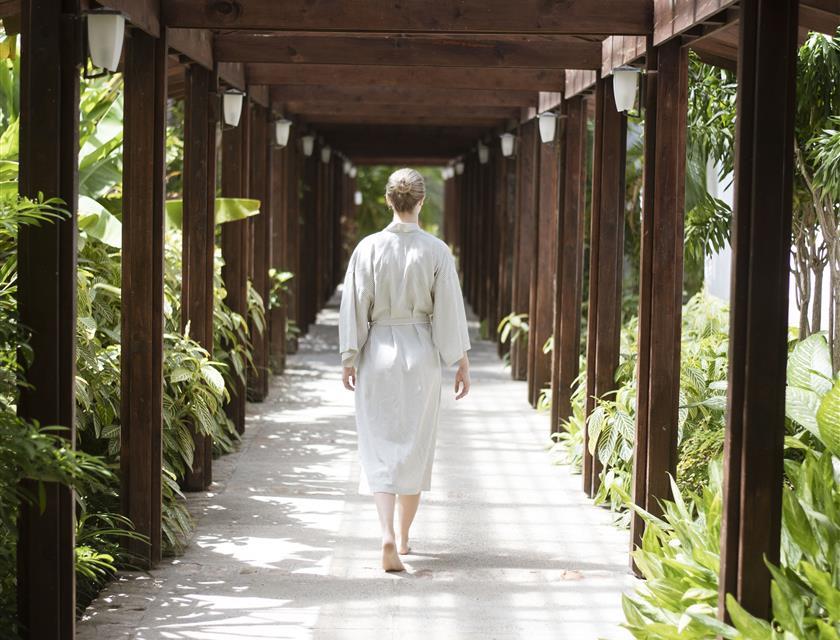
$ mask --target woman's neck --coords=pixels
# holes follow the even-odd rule
[[[419,211],[417,212],[399,213],[394,210],[393,218],[393,222],[414,223],[419,223]]]

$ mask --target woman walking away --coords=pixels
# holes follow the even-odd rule
[[[470,348],[464,306],[454,260],[446,244],[417,226],[425,195],[425,181],[417,171],[403,168],[390,175],[386,187],[386,200],[393,213],[393,221],[381,231],[362,239],[350,257],[341,300],[339,327],[344,387],[355,392],[359,460],[376,504],[382,530],[382,566],[385,571],[404,571],[399,555],[409,553],[409,530],[419,505],[421,492],[430,488],[441,392],[441,360],[447,367],[459,363],[455,379],[456,400],[465,397],[470,387],[468,352]],[[395,504],[399,522],[399,548],[394,529]]]

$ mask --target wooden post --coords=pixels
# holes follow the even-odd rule
[[[78,193],[79,60],[80,37],[78,1],[23,0],[21,22],[20,148],[19,194],[34,199],[39,195],[62,198],[70,217],[37,226],[20,226],[18,238],[18,283],[17,300],[20,323],[30,329],[30,344],[34,358],[23,374],[28,385],[20,388],[19,417],[45,426],[61,425],[70,448],[75,444],[76,238],[76,205]],[[69,488],[53,483],[45,483],[45,505],[21,506],[18,523],[17,568],[17,597],[19,632],[22,638],[71,640],[75,635],[74,496]],[[37,486],[24,480],[24,484],[37,495]]]
[[[583,96],[575,96],[565,103],[566,119],[560,132],[563,137],[563,175],[562,179],[560,220],[557,230],[557,254],[554,327],[554,346],[552,366],[552,404],[551,425],[553,431],[559,431],[563,420],[567,419],[572,413],[571,400],[572,386],[579,373],[581,313],[581,296],[583,272],[583,244],[586,171],[585,167],[586,149],[586,107]]]
[[[544,353],[542,348],[553,332],[554,306],[554,283],[556,271],[556,239],[558,225],[560,152],[560,146],[556,140],[549,143],[542,143],[538,137],[539,153],[539,170],[537,219],[537,252],[533,261],[531,306],[530,315],[530,348],[533,354],[529,388],[531,393],[530,400],[532,406],[537,407],[542,390],[551,384],[551,356]]]
[[[626,116],[616,111],[612,88],[612,78],[599,79],[596,88],[596,164],[593,176],[593,199],[590,244],[589,325],[587,351],[587,416],[594,410],[594,398],[603,396],[615,388],[614,375],[619,362],[619,346],[621,323],[621,296],[624,226],[624,206],[626,142]],[[594,496],[600,484],[601,465],[596,456],[590,456],[585,447],[584,460],[584,476],[585,488],[590,496]]]
[[[161,442],[162,422],[164,221],[167,48],[165,38],[155,38],[138,29],[127,37],[125,59],[125,95],[122,272],[121,363],[121,497],[124,514],[131,519],[137,532],[150,537],[150,545],[127,538],[125,545],[148,567],[159,561],[161,542]]]
[[[239,220],[221,225],[221,244],[223,261],[222,277],[227,294],[225,301],[229,308],[246,320],[248,316],[248,303],[247,299],[249,250],[248,234],[249,220]],[[224,130],[222,140],[221,195],[225,197],[249,197],[249,135],[250,107],[245,100],[239,126]],[[231,398],[226,407],[226,412],[240,434],[245,430],[246,386],[242,381],[237,379],[231,391]]]
[[[791,227],[793,156],[793,121],[796,80],[798,3],[793,0],[744,0],[740,5],[734,220],[732,243],[732,296],[731,300],[727,425],[724,456],[724,500],[722,529],[719,615],[725,616],[725,594],[732,593],[744,608],[755,615],[770,619],[770,575],[764,561],[778,563],[780,551],[788,313],[788,292]]]
[[[272,147],[272,171],[270,175],[270,187],[272,191],[272,241],[271,265],[279,271],[284,271],[288,260],[287,253],[289,201],[287,195],[290,173],[290,149],[286,148]],[[285,367],[286,347],[286,326],[288,306],[288,298],[281,300],[281,306],[269,310],[270,362],[271,371],[278,374],[283,372]]]
[[[291,283],[291,292],[288,298],[287,318],[300,326],[300,296],[303,280],[303,275],[300,269],[301,233],[301,199],[300,180],[302,173],[302,155],[299,148],[298,139],[293,132],[293,137],[288,147],[289,159],[289,171],[287,197],[288,204],[287,225],[286,256],[284,267],[293,273],[294,277]],[[287,347],[292,354],[297,350],[297,338],[291,339],[287,338]]]
[[[536,248],[536,200],[537,156],[536,121],[531,121],[520,127],[519,146],[517,157],[518,169],[518,209],[516,217],[516,235],[513,264],[512,311],[517,314],[529,312],[531,281],[531,268]],[[515,380],[526,380],[528,369],[528,340],[520,340],[511,345],[511,374]]]
[[[503,207],[501,225],[501,259],[498,266],[500,283],[498,320],[500,320],[510,314],[512,309],[513,272],[514,263],[516,218],[517,186],[517,165],[515,161],[504,157],[499,151],[496,155],[500,169],[500,185]],[[499,337],[497,352],[501,358],[510,351],[510,342],[502,343]]]
[[[684,203],[688,64],[687,51],[676,38],[657,48],[649,47],[646,57],[647,75],[645,122],[645,183],[643,207],[640,282],[639,357],[637,364],[637,385],[636,449],[634,459],[634,502],[655,515],[662,514],[658,501],[670,498],[670,476],[676,477],[679,402],[683,271]],[[644,528],[644,520],[635,513],[632,519],[632,547],[639,546]]]
[[[252,286],[263,300],[268,321],[269,285],[268,270],[272,262],[271,252],[272,216],[272,205],[270,182],[271,170],[267,109],[254,105],[252,111],[250,146],[251,158],[250,185],[249,189],[250,197],[257,199],[261,202],[260,213],[251,219],[252,245]],[[269,364],[268,357],[269,343],[268,326],[261,328],[250,322],[251,339],[254,350],[254,369],[249,373],[248,390],[248,399],[255,402],[263,402],[268,394]]]
[[[217,95],[217,78],[212,72],[194,63],[186,69],[185,87],[183,198],[182,283],[181,299],[182,329],[189,327],[189,335],[212,354],[214,338],[213,333],[214,296],[213,286],[215,241],[215,212],[216,124],[210,98]],[[184,477],[184,487],[188,490],[197,491],[205,489],[212,482],[212,439],[191,427],[195,448],[193,466]]]

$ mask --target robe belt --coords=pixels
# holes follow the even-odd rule
[[[400,326],[407,325],[428,324],[432,323],[429,315],[423,315],[421,316],[417,316],[410,318],[384,318],[369,322],[371,327],[376,325],[387,326]]]

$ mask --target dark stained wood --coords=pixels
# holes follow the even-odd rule
[[[228,86],[242,90],[246,89],[245,67],[242,63],[228,62],[217,62],[217,68],[220,79]]]
[[[503,0],[442,0],[431,10],[426,0],[414,0],[393,4],[387,4],[371,0],[354,0],[338,3],[315,5],[306,0],[285,0],[281,5],[272,0],[241,0],[226,2],[211,0],[168,0],[164,4],[165,21],[169,26],[222,29],[262,29],[403,32],[419,31],[517,33],[604,34],[614,33],[643,34],[651,28],[651,3],[641,0],[568,0],[562,3],[548,4],[540,0],[523,0],[514,4]]]
[[[18,233],[17,307],[21,324],[30,330],[29,344],[35,357],[22,373],[27,386],[21,386],[18,415],[25,420],[66,427],[62,433],[71,449],[75,442],[76,241],[77,163],[79,106],[79,33],[66,16],[80,12],[77,1],[23,0],[21,22],[19,194],[35,199],[39,193],[66,201],[70,217],[41,226],[21,226]],[[17,613],[21,638],[73,639],[75,622],[74,521],[75,500],[72,490],[49,481],[44,484],[44,507],[21,505],[18,520],[17,569]],[[34,483],[23,480],[22,486],[38,495]]]
[[[441,127],[446,129],[445,133],[456,132],[465,127],[479,128],[482,133],[493,130],[504,125],[510,114],[501,117],[481,118],[472,117],[468,115],[448,115],[449,111],[445,110],[441,113],[435,114],[433,109],[427,109],[423,115],[399,115],[400,107],[390,107],[382,110],[390,112],[379,115],[374,115],[362,113],[352,113],[309,114],[296,118],[302,123],[310,124],[313,129],[318,130],[326,129],[331,125],[339,124],[356,125],[362,124],[384,126],[390,126]],[[453,111],[463,111],[463,107]],[[336,107],[334,111],[340,111]]]
[[[163,371],[163,305],[165,164],[167,47],[165,39],[155,38],[140,30],[134,30],[126,40],[122,265],[121,363],[121,496],[123,513],[131,519],[137,532],[150,537],[151,545],[129,539],[124,542],[129,550],[137,556],[141,565],[150,566],[159,561],[161,552],[161,452]]]
[[[252,227],[252,285],[267,307],[269,299],[269,289],[268,270],[271,266],[272,204],[269,178],[271,169],[269,165],[270,155],[268,124],[268,111],[258,106],[252,106],[252,112],[250,143],[251,162],[250,169],[250,197],[261,201],[260,213],[249,220]],[[255,324],[251,323],[251,339],[254,351],[254,368],[249,375],[248,386],[248,396],[251,401],[263,402],[268,395],[269,369],[269,338],[267,328],[261,331]]]
[[[601,168],[596,173],[598,185],[593,181],[593,194],[597,191],[597,202],[593,195],[593,204],[590,260],[590,320],[587,351],[588,416],[594,406],[594,398],[601,398],[615,389],[615,372],[619,362],[619,345],[621,322],[621,296],[624,226],[624,183],[626,150],[626,116],[616,111],[612,91],[612,78],[599,80],[602,134],[596,133],[596,141],[600,138],[601,148],[598,159]],[[601,464],[595,455],[591,460],[590,495],[594,495],[599,488]]]
[[[564,111],[567,117],[562,125],[563,159],[561,202],[557,232],[557,254],[552,382],[552,431],[560,431],[561,422],[572,415],[571,394],[574,382],[578,375],[580,358],[581,298],[583,271],[583,233],[586,179],[586,108],[582,96],[576,96],[565,104]]]
[[[645,188],[643,205],[639,340],[636,434],[636,452],[634,464],[634,502],[651,513],[661,515],[660,501],[671,498],[670,477],[676,477],[680,372],[682,294],[683,286],[684,187],[685,181],[688,62],[687,52],[678,41],[673,40],[647,53],[648,68],[657,72],[647,76],[654,85],[647,87],[645,143]],[[635,516],[632,522],[632,543],[640,545],[644,522]]]
[[[153,37],[159,37],[161,32],[160,7],[162,3],[158,0],[96,0],[97,4],[123,12],[127,17],[127,21],[134,25]]]
[[[551,91],[563,91],[565,73],[559,69],[486,68],[477,74],[474,67],[453,67],[413,66],[408,73],[405,67],[337,64],[265,63],[250,63],[245,66],[248,82],[254,84],[315,85],[378,87],[397,87],[402,86],[462,89]]]
[[[781,509],[785,423],[784,401],[786,378],[788,293],[793,171],[793,126],[797,49],[797,3],[792,0],[742,0],[739,49],[734,211],[727,424],[724,457],[724,500],[721,544],[720,603],[731,592],[751,614],[770,619],[770,574],[764,562],[777,563],[780,555]],[[724,616],[725,606],[718,607]]]
[[[536,250],[536,201],[537,163],[537,123],[532,121],[520,127],[516,161],[518,165],[518,199],[516,217],[516,235],[513,266],[512,313],[529,313],[531,266]],[[526,379],[528,368],[528,342],[525,338],[511,345],[511,374],[514,379],[521,380]]]
[[[215,40],[215,53],[217,61],[252,63],[288,63],[464,67],[496,67],[599,69],[601,64],[601,42],[562,35],[493,35],[394,34],[338,33],[325,34],[301,32],[265,33],[230,32],[218,35]]]
[[[270,176],[271,201],[272,205],[271,266],[279,271],[284,271],[288,260],[288,230],[289,200],[287,192],[290,187],[290,171],[291,151],[288,146],[284,148],[272,147],[270,151],[272,170]],[[282,373],[285,367],[286,345],[287,300],[282,300],[283,304],[269,310],[270,364],[271,371],[276,374]]]
[[[435,118],[437,123],[444,125],[448,123],[450,118],[458,118],[464,121],[472,120],[481,121],[492,119],[503,122],[518,115],[518,108],[498,107],[455,107],[445,108],[435,105],[400,105],[327,103],[321,100],[308,103],[296,102],[284,103],[285,111],[303,116],[305,120],[319,121],[322,116],[334,116],[342,122],[355,123],[377,123],[386,124],[394,119],[404,119],[410,125],[410,118]]]
[[[531,373],[531,404],[536,407],[542,390],[551,385],[551,355],[543,352],[544,345],[553,332],[554,306],[554,283],[556,271],[556,248],[559,201],[559,182],[560,146],[556,140],[549,143],[539,142],[539,170],[537,219],[537,253],[533,262],[532,287],[530,322],[530,338],[532,342],[533,358]]]
[[[565,90],[564,94],[566,98],[585,93],[591,92],[595,85],[597,78],[596,71],[590,70],[567,69],[565,73]]]
[[[227,294],[225,302],[231,310],[239,314],[243,319],[247,319],[248,302],[247,297],[247,286],[249,254],[248,232],[249,220],[242,220],[221,224],[221,246],[224,263],[222,270],[222,278]],[[226,197],[249,197],[249,145],[250,105],[245,101],[239,127],[224,130],[222,138],[221,196]],[[226,412],[240,434],[244,432],[246,391],[244,382],[237,379],[231,391],[231,398],[226,407]]]
[[[213,54],[213,35],[210,31],[197,29],[176,29],[167,29],[167,35],[170,48],[176,51],[209,70],[213,70],[214,61]]]
[[[724,11],[730,6],[736,4],[736,0],[684,0],[680,2],[673,2],[669,0],[653,0],[654,21],[653,26],[653,45],[658,45],[704,21],[712,19],[719,13]]]
[[[377,104],[392,105],[436,106],[444,108],[459,107],[516,107],[537,104],[538,91],[502,90],[491,90],[415,87],[409,84],[400,87],[352,86],[330,85],[273,85],[271,91],[272,103],[291,102],[319,102],[367,105]]]
[[[252,102],[262,107],[269,108],[271,105],[270,90],[268,86],[264,84],[248,84],[248,96]]]
[[[216,175],[216,123],[212,116],[213,110],[210,100],[216,89],[217,80],[213,72],[199,65],[191,65],[186,71],[186,84],[184,128],[182,285],[181,298],[182,329],[189,325],[189,335],[213,355],[213,325],[214,303],[213,285],[215,240],[215,222],[214,218]],[[195,450],[192,470],[186,474],[184,485],[187,490],[199,491],[208,487],[212,479],[212,439],[191,427]]]

